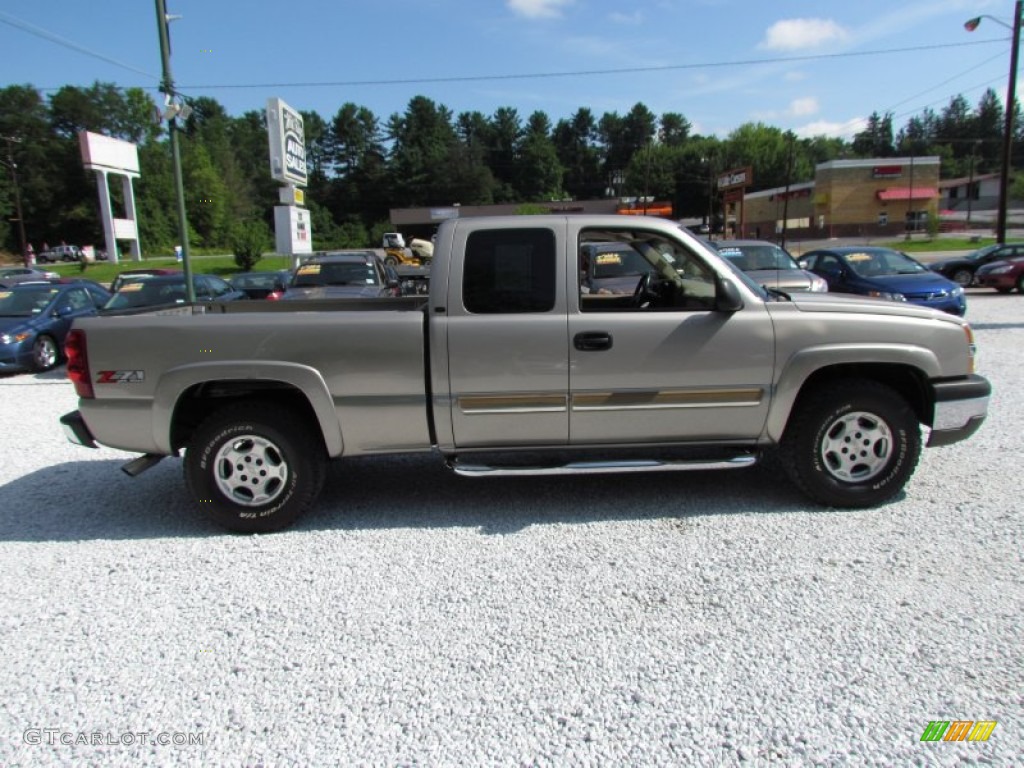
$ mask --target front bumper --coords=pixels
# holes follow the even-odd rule
[[[81,415],[77,410],[60,417],[60,422],[68,441],[85,447],[98,448],[96,441]]]
[[[931,433],[927,443],[928,448],[952,444],[967,439],[977,431],[986,418],[991,391],[991,386],[988,380],[978,375],[971,375],[960,379],[933,383],[935,402]]]

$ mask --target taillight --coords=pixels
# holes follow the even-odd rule
[[[283,295],[283,291],[271,291],[266,297],[267,300],[279,300]]]
[[[67,359],[66,369],[69,380],[73,382],[76,392],[80,398],[93,399],[94,393],[89,369],[87,347],[85,332],[79,329],[72,329],[67,336],[65,343],[65,352]]]

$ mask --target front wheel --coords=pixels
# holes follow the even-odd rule
[[[856,380],[830,386],[803,399],[797,405],[781,445],[781,459],[793,483],[816,502],[835,507],[861,508],[878,505],[899,493],[915,470],[921,448],[920,428],[916,416],[904,398],[892,388],[870,380]]]
[[[962,287],[969,287],[972,283],[974,278],[974,274],[970,269],[960,268],[952,272],[951,279]]]
[[[53,337],[46,335],[39,335],[34,343],[32,350],[32,366],[34,371],[39,372],[47,371],[53,368],[58,362],[60,355],[59,349],[56,341]]]
[[[389,255],[385,257],[384,262],[387,265],[393,267],[398,266],[399,262],[397,258],[393,256]]]
[[[187,486],[197,505],[218,525],[237,532],[256,533],[279,530],[290,525],[313,504],[323,484],[326,461],[324,447],[312,424],[297,411],[267,402],[248,402],[229,406],[209,416],[197,429],[186,452],[184,466]]]

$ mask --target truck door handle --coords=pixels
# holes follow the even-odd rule
[[[611,334],[607,332],[597,331],[591,332],[582,332],[575,335],[574,340],[574,345],[577,350],[584,351],[601,351],[611,349],[613,345],[613,340]]]

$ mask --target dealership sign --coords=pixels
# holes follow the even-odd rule
[[[308,181],[303,117],[279,98],[270,98],[267,104],[267,119],[272,177],[282,182],[306,187]]]
[[[721,191],[745,187],[749,186],[753,184],[753,178],[752,167],[747,167],[728,171],[717,177],[717,188]]]

